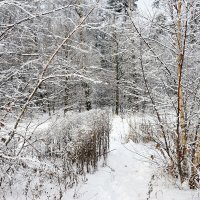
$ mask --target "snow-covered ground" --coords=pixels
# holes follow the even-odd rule
[[[150,149],[142,144],[135,144],[131,142],[127,143],[126,142],[129,126],[127,120],[116,116],[113,121],[113,125],[111,139],[111,151],[109,155],[106,167],[100,167],[98,171],[94,174],[86,176],[88,180],[77,187],[68,191],[64,196],[62,200],[71,200],[75,199],[84,200],[200,200],[200,191],[182,190],[179,189],[168,180],[160,175],[156,166],[147,161],[151,154]],[[152,174],[156,177],[152,179]]]
[[[59,185],[53,185],[53,183],[43,183],[44,186],[43,193],[35,199],[48,200],[52,199],[53,200],[75,200],[73,199],[82,200],[200,200],[200,191],[192,191],[187,189],[183,190],[180,190],[173,180],[170,180],[161,173],[162,170],[151,159],[151,155],[156,155],[154,150],[150,146],[149,144],[136,144],[131,141],[128,141],[129,127],[130,129],[129,123],[130,117],[125,118],[118,117],[114,117],[112,125],[110,150],[106,166],[99,166],[98,171],[93,174],[87,174],[85,180],[75,187],[66,191],[63,195],[59,196]],[[14,190],[13,196],[5,200],[29,199],[33,199],[32,195],[26,198],[23,198],[20,188],[21,183],[13,188]],[[135,121],[132,117],[130,121],[134,121],[138,124],[141,120],[139,116],[135,116]]]

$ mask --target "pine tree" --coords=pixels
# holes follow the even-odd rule
[[[139,0],[108,0],[108,4],[109,6],[108,8],[113,10],[118,13],[120,13],[124,10],[125,11],[128,7],[130,10],[134,10],[137,6],[136,2]]]

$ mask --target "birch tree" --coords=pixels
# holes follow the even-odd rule
[[[149,96],[153,105],[153,109],[157,116],[158,122],[159,122],[165,144],[162,143],[156,135],[155,138],[158,146],[162,146],[164,150],[167,154],[170,161],[169,168],[174,169],[171,171],[177,171],[179,178],[181,184],[189,183],[191,188],[199,187],[198,176],[199,172],[198,163],[194,164],[195,160],[195,154],[198,158],[198,151],[199,151],[197,135],[199,124],[198,110],[199,108],[198,98],[199,94],[198,79],[199,73],[193,74],[199,66],[197,61],[194,66],[194,60],[199,60],[195,55],[194,51],[198,51],[197,42],[194,49],[194,35],[198,36],[198,26],[194,25],[194,13],[197,14],[198,1],[189,2],[178,0],[176,1],[157,1],[157,14],[151,23],[151,32],[148,37],[133,24],[144,45],[149,51],[143,57],[143,62],[146,84],[149,89]],[[171,127],[163,126],[162,111],[166,112],[166,108],[170,105],[171,113],[174,113],[176,117],[176,123]],[[151,67],[151,71],[148,72],[146,67],[151,65],[153,60],[154,67]],[[157,76],[153,79],[152,79],[154,72]],[[152,57],[151,62],[145,62]]]

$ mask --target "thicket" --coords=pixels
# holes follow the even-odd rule
[[[19,157],[12,157],[0,155],[0,190],[1,199],[6,199],[6,197],[14,195],[19,192],[24,194],[27,198],[40,199],[42,195],[51,195],[51,193],[48,194],[48,185],[53,184],[57,190],[57,197],[63,194],[67,188],[72,187],[84,180],[86,180],[86,173],[94,173],[100,164],[105,165],[109,149],[109,138],[111,127],[109,113],[105,111],[94,110],[89,112],[77,113],[68,113],[63,119],[62,117],[54,118],[50,123],[41,125],[39,129],[34,130],[34,135],[27,135],[28,145],[23,146]],[[11,144],[18,143],[17,139]],[[17,151],[17,149],[13,149],[13,151]]]

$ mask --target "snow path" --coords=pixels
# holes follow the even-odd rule
[[[189,190],[180,190],[168,180],[169,178],[160,177],[156,171],[161,172],[155,165],[151,165],[148,161],[141,156],[144,156],[149,159],[153,151],[151,150],[143,144],[136,144],[132,142],[126,142],[129,131],[129,124],[127,119],[123,119],[119,117],[115,117],[113,120],[111,136],[110,152],[108,158],[106,167],[99,166],[97,173],[86,175],[86,180],[81,182],[78,186],[68,190],[63,195],[62,200],[200,200],[200,190],[193,191]],[[59,197],[59,186],[47,183],[42,195],[37,198],[33,198],[31,194],[29,198],[24,198],[20,185],[15,185],[14,193],[5,200],[34,200],[61,200]],[[150,195],[150,199],[148,194],[150,187],[150,180],[153,186],[153,190]],[[152,181],[151,178],[153,174],[156,174],[156,179]],[[5,199],[0,196],[0,200],[4,200]],[[136,122],[139,118],[135,117]]]
[[[132,152],[127,149],[132,149],[131,144],[122,144],[123,139],[128,132],[128,125],[127,121],[122,119],[116,116],[113,121],[113,125],[111,137],[111,145],[110,149],[114,151],[109,153],[107,164],[107,166],[102,168],[100,167],[96,173],[92,175],[87,175],[88,181],[81,185],[73,191],[68,191],[68,193],[64,199],[69,200],[71,195],[72,197],[75,193],[76,199],[85,200],[143,200],[147,199],[148,185],[151,178],[152,171],[148,163],[140,161],[141,158]],[[134,149],[138,150],[139,152],[144,151],[144,145],[134,145]]]
[[[144,160],[141,156],[137,155],[138,152],[148,158],[150,157],[150,150],[142,144],[135,144],[130,142],[127,144],[123,143],[128,135],[129,128],[128,121],[119,117],[115,117],[113,121],[113,125],[111,135],[111,143],[110,150],[114,150],[109,153],[107,165],[106,167],[99,167],[98,171],[94,174],[87,175],[87,182],[80,184],[77,188],[68,190],[64,196],[63,196],[62,200],[75,200],[73,199],[82,200],[200,200],[200,191],[180,190],[174,185],[167,180],[166,183],[164,177],[161,177],[160,180],[153,181],[153,190],[149,198],[148,192],[149,190],[149,184],[153,173],[155,173],[156,167],[151,165],[149,162],[144,162]]]

